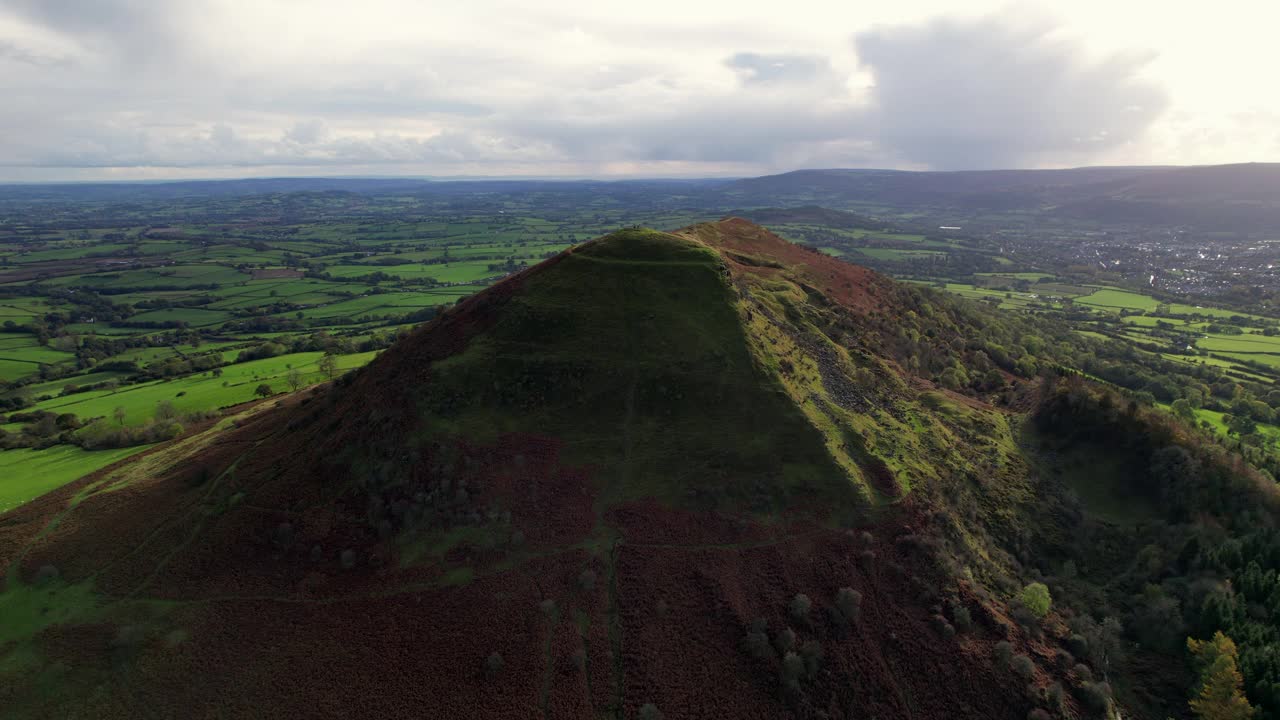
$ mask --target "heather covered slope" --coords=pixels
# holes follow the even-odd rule
[[[0,518],[0,559],[8,564],[0,604],[0,703],[16,717],[636,717],[650,703],[668,717],[1024,717],[1055,678],[1078,678],[1056,665],[1054,645],[1008,623],[1003,603],[976,589],[979,581],[1013,583],[999,545],[1033,491],[1006,412],[938,390],[903,369],[909,354],[944,368],[970,326],[960,314],[937,315],[922,296],[858,267],[798,249],[746,221],[731,219],[670,234],[632,228],[573,249],[459,305],[335,386],[285,401],[84,479]],[[994,667],[993,647],[1005,639],[1035,661],[1030,677]],[[968,516],[944,512],[948,493],[972,505]],[[967,567],[967,576],[940,563],[940,547]]]

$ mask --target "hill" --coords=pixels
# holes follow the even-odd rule
[[[996,314],[787,243],[758,225],[732,218],[671,233],[632,228],[574,247],[459,304],[331,386],[282,401],[114,465],[1,516],[0,702],[13,717],[658,717],[1026,717],[1034,709],[1085,716],[1163,717],[1186,713],[1179,696],[1192,682],[1174,648],[1130,649],[1103,619],[1127,607],[1148,578],[1231,572],[1202,558],[1239,533],[1244,504],[1256,525],[1268,507],[1257,473],[1205,448],[1153,411],[1116,404],[1105,392],[1054,378],[1072,335]],[[1186,453],[1178,515],[1157,523],[1173,448]],[[1032,613],[1024,586],[1048,579],[1058,605]],[[1113,473],[1079,486],[1079,454],[1093,448],[1093,465]],[[1205,538],[1190,551],[1183,543],[1194,506]]]
[[[1057,170],[1019,170],[931,172],[872,170],[802,170],[778,175],[739,180],[723,188],[724,194],[743,204],[790,202],[842,207],[880,204],[897,209],[931,209],[942,219],[976,213],[1031,212],[1056,217],[1115,223],[1196,226],[1204,229],[1249,231],[1273,228],[1280,219],[1280,164],[1253,163],[1233,165],[1181,167],[1150,166],[1128,167],[1092,167]]]

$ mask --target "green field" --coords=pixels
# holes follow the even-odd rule
[[[1198,341],[1196,345],[1202,349],[1214,352],[1243,353],[1261,353],[1280,354],[1280,336],[1244,335],[1233,336],[1213,334]]]
[[[306,385],[326,380],[316,364],[323,352],[306,352],[258,360],[227,366],[220,378],[210,373],[201,373],[170,380],[155,381],[108,390],[92,391],[40,402],[34,407],[59,413],[75,413],[79,418],[110,417],[117,406],[126,409],[126,424],[142,424],[152,419],[160,402],[169,400],[179,412],[211,411],[256,399],[255,390],[262,383],[270,384],[276,392],[289,391],[284,379],[292,368],[299,370]],[[359,367],[372,360],[376,352],[337,356],[338,366],[343,371]]]
[[[21,504],[119,460],[145,450],[148,446],[139,446],[112,450],[88,451],[69,445],[60,445],[43,450],[21,448],[0,451],[0,514]]]
[[[1117,310],[1123,309],[1138,310],[1149,312],[1154,311],[1159,303],[1155,298],[1133,292],[1109,288],[1102,288],[1089,295],[1074,299],[1076,303]]]

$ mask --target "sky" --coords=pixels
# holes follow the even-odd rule
[[[1090,0],[1036,5],[1006,2],[910,0],[877,3],[570,0],[0,0],[0,181],[46,181],[340,175],[639,177],[759,175],[807,167],[869,167],[942,170],[1125,164],[1201,164],[1280,160],[1280,93],[1274,92],[1280,47],[1273,39],[1280,13],[1264,1],[1222,0],[1209,3]]]

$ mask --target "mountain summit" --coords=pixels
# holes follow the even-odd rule
[[[1029,498],[1027,473],[1001,411],[916,378],[909,367],[961,348],[975,321],[939,311],[917,290],[790,243],[744,220],[733,218],[669,233],[630,228],[575,247],[460,303],[349,376],[109,468],[0,518],[0,558],[9,568],[0,597],[0,702],[16,717],[496,717],[529,718],[1023,717],[1035,704],[1023,687],[1044,687],[1071,670],[1049,665],[1053,649],[1013,628],[1001,604],[939,562],[938,542],[973,561],[968,575],[1000,572],[985,539],[1011,522],[1004,509],[981,502],[980,491]],[[1010,642],[1039,661],[1030,676],[1001,672],[990,659]],[[970,502],[966,515],[939,515],[944,498]]]

